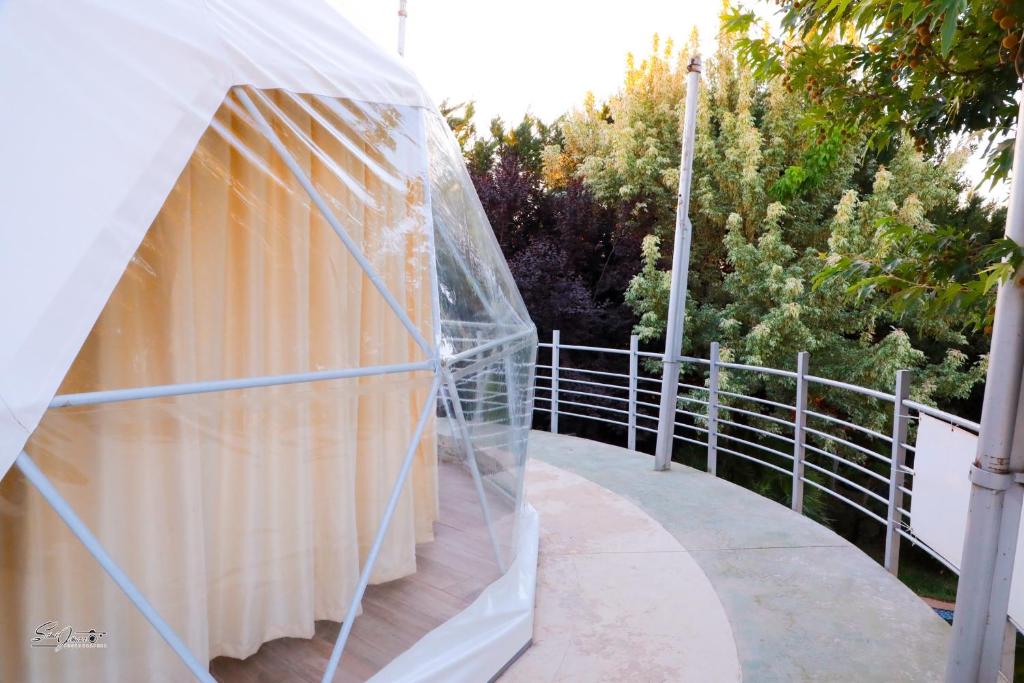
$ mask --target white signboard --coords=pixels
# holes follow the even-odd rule
[[[911,504],[912,533],[958,569],[961,565],[962,553],[970,491],[969,471],[976,454],[977,435],[922,414],[917,436]],[[1024,532],[1019,536],[1010,597],[1009,615],[1016,624],[1024,623],[1024,555],[1022,551]]]

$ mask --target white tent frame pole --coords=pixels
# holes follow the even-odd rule
[[[471,375],[476,371],[498,360],[515,353],[531,345],[524,341],[517,344],[511,345],[507,347],[503,350],[493,354],[485,356],[469,364],[460,367],[451,371],[454,378],[459,381]],[[483,345],[477,348],[483,348]]]
[[[1017,443],[1024,435],[1015,428],[1021,416],[1022,371],[1024,367],[1024,288],[1019,284],[1022,274],[1020,270],[998,288],[976,459],[970,473],[971,488],[952,634],[946,669],[946,682],[995,681],[1001,664],[1010,585],[1021,512],[1021,489],[1014,476],[1024,471],[1024,445]],[[1020,99],[1012,174],[1012,184],[1005,235],[1019,245],[1024,245],[1024,101],[1023,94]]]
[[[430,168],[427,112],[421,109],[418,121],[420,128],[420,138],[422,146],[421,158],[422,162],[421,172],[423,185],[425,222],[429,253],[429,272],[431,292],[431,307],[433,327],[433,336],[436,347],[440,350],[440,341],[442,337],[442,327],[440,309],[440,291],[437,267],[437,253],[430,178]]]
[[[475,277],[470,277],[471,271],[460,254],[460,250],[453,244],[450,237],[445,230],[440,232],[442,239],[449,250],[447,254],[457,259],[474,293],[490,315],[496,320],[501,320],[502,316],[498,314],[489,297],[485,296],[480,286]],[[514,312],[514,307],[510,305],[509,309]]]
[[[482,344],[452,355],[446,358],[446,362],[449,364],[466,359],[498,346],[523,338],[536,333],[533,328],[492,340]]]
[[[512,428],[510,437],[514,440],[518,439],[518,433],[526,428],[526,421],[532,412],[532,403],[526,407],[531,408],[531,412],[521,416],[515,408],[516,404],[515,399],[519,391],[513,352],[504,356],[504,369],[506,376],[507,410]],[[513,538],[518,540],[520,532],[520,514],[523,503],[523,494],[525,487],[526,453],[524,449],[522,459],[517,463],[518,469],[515,487],[514,500],[519,507],[516,511]],[[514,442],[509,444],[509,451],[515,453]],[[518,421],[522,419],[522,424]]]
[[[666,344],[663,359],[663,373],[654,470],[669,470],[673,448],[681,349],[683,338],[692,228],[688,215],[689,210],[698,94],[700,83],[701,61],[699,56],[693,56],[688,66],[687,86],[682,141],[682,148],[669,303],[666,332]]]
[[[426,341],[408,316],[405,310],[393,296],[354,240],[348,234],[329,208],[325,201],[284,145],[273,129],[242,87],[236,86],[233,90],[237,95],[245,108],[254,119],[255,124],[287,166],[292,174],[309,196],[322,215],[346,246],[363,271],[427,356],[434,357],[436,352]]]
[[[279,375],[154,386],[58,395],[50,403],[48,408],[60,408],[199,394],[322,381],[345,379],[420,371],[434,371],[438,362],[433,360],[408,363]]]
[[[507,569],[493,525],[481,475],[477,463],[475,450],[470,437],[459,395],[454,379],[449,371],[445,368],[441,368],[445,383],[448,400],[445,405],[451,404],[457,429],[464,448],[465,454],[480,504],[482,513],[495,556],[496,564],[503,574]]]
[[[435,372],[435,377],[422,409],[413,435],[410,441],[402,464],[393,486],[380,524],[362,570],[359,580],[335,643],[322,679],[323,683],[331,683],[338,667],[344,649],[353,627],[356,616],[390,524],[399,503],[404,485],[411,470],[415,454],[420,444],[423,432],[430,416],[436,409],[436,403],[441,377]]]
[[[205,666],[201,665],[175,631],[159,614],[115,561],[42,471],[38,467],[26,451],[21,451],[14,464],[45,500],[103,569],[188,668],[197,680],[207,683],[216,683]]]

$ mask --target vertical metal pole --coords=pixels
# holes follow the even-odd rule
[[[560,330],[554,330],[552,334],[551,363],[551,398],[550,429],[551,433],[558,434],[558,411],[559,389],[559,358]]]
[[[802,513],[803,506],[804,488],[805,433],[808,384],[806,379],[809,369],[809,352],[804,351],[798,353],[797,362],[796,393],[794,423],[794,440],[792,486],[792,497],[791,506],[794,511]]]
[[[674,428],[678,397],[678,386],[680,358],[684,329],[685,307],[692,227],[688,217],[698,94],[700,81],[701,61],[699,56],[693,56],[688,66],[687,88],[682,139],[682,148],[670,291],[670,298],[667,318],[666,337],[654,470],[666,470],[670,467],[674,438]]]
[[[905,465],[908,422],[907,410],[902,403],[909,398],[911,375],[909,370],[897,371],[894,393],[895,398],[893,412],[892,436],[889,491],[885,545],[884,566],[893,576],[898,576],[900,546],[901,538],[899,531],[901,520],[899,509],[903,507],[903,493],[901,489],[905,479],[903,469]]]
[[[486,366],[477,370],[474,391],[474,405],[472,411],[473,421],[478,422],[484,422],[486,413],[485,409],[484,396],[486,389],[486,380],[489,373]],[[484,343],[482,333],[477,330],[476,337],[476,342],[478,347]]]
[[[710,355],[708,404],[707,468],[708,472],[713,475],[717,476],[717,444],[718,412],[719,371],[720,349],[719,342],[711,342]]]
[[[400,0],[398,14],[399,18],[398,37],[398,51],[399,55],[404,57],[405,51],[406,26],[407,12],[407,0]]]
[[[628,406],[628,429],[627,446],[628,450],[635,450],[636,446],[637,402],[639,351],[638,347],[639,343],[638,335],[631,335],[630,340]]]
[[[1000,673],[1003,680],[1010,682],[1014,681],[1015,671],[1015,654],[1017,635],[1017,629],[1008,619],[1004,625],[1004,638],[1002,656],[1000,664]]]
[[[995,681],[1000,663],[1020,512],[1020,486],[1013,484],[1013,473],[1024,471],[1024,447],[1014,447],[1017,420],[1020,415],[1021,374],[1024,367],[1024,274],[1020,270],[1012,277],[998,287],[976,460],[970,472],[972,482],[951,641],[945,679],[950,682]],[[1015,142],[1011,192],[1005,235],[1019,245],[1024,245],[1024,135],[1018,134]],[[1022,96],[1018,117],[1017,131],[1024,131],[1024,100]],[[1006,497],[1006,491],[1013,486],[1013,496]]]

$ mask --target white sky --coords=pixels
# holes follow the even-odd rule
[[[431,96],[438,101],[446,98],[452,102],[476,100],[478,128],[485,128],[491,117],[498,114],[508,122],[518,122],[527,110],[547,122],[582,102],[586,92],[593,91],[600,101],[616,91],[624,78],[626,54],[631,51],[640,59],[650,52],[652,34],[673,38],[677,46],[685,44],[694,25],[699,31],[704,55],[713,52],[721,7],[720,0],[632,0],[623,3],[594,0],[408,0],[406,56]],[[387,49],[397,50],[398,0],[331,0],[358,28]]]
[[[517,123],[527,111],[548,122],[581,103],[589,90],[601,101],[615,92],[623,82],[626,54],[632,51],[639,61],[650,53],[652,36],[657,32],[663,41],[670,36],[678,47],[685,44],[693,27],[698,28],[703,56],[713,54],[722,4],[720,0],[630,0],[623,2],[601,0],[408,0],[406,57],[432,97],[439,102],[444,98],[454,103],[475,100],[478,130],[485,130],[492,116],[499,115],[508,123]],[[386,49],[397,51],[398,0],[330,0],[351,22]],[[965,168],[968,178],[980,179],[984,165],[976,155]],[[1005,203],[1009,188],[1004,184],[990,192],[986,186],[981,192],[993,199]]]

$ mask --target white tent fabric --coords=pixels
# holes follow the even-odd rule
[[[414,76],[399,59],[371,43],[331,8],[317,0],[158,0],[141,4],[96,0],[68,4],[45,1],[0,3],[0,123],[6,132],[0,163],[4,194],[0,216],[0,480],[16,462],[40,493],[50,484],[28,455],[18,456],[31,436],[47,432],[40,422],[118,284],[228,95],[263,97],[325,98],[399,108],[400,127],[420,157],[409,177],[419,181],[424,224],[431,225],[431,358],[418,370],[434,372],[434,383],[402,463],[411,463],[444,376],[446,402],[456,428],[439,446],[442,466],[463,459],[472,469],[471,511],[483,523],[462,530],[493,546],[495,568],[512,570],[483,590],[468,609],[430,632],[376,680],[475,680],[493,675],[528,641],[531,631],[537,536],[536,519],[528,515],[520,525],[526,438],[529,428],[536,335],[471,185],[455,141]],[[328,672],[334,672],[395,508],[400,500],[404,475],[398,474],[360,577],[361,584],[341,621]],[[113,559],[103,568],[200,680],[208,680],[201,651],[167,635],[174,628],[144,609],[137,598],[152,586],[129,590]],[[61,497],[75,492],[52,487],[46,500],[93,556],[111,537],[89,539],[88,523],[70,524],[74,512]],[[54,538],[37,535],[39,552],[20,555],[45,559]],[[488,516],[489,498],[501,499],[508,514]],[[148,545],[135,554],[154,565],[162,560]],[[264,111],[250,102],[252,119],[288,117]],[[502,391],[508,401],[495,410],[486,396]],[[8,599],[24,585],[9,581]],[[477,396],[459,397],[472,384]],[[21,520],[34,518],[23,504]],[[101,499],[103,491],[94,487],[88,494]],[[77,674],[71,661],[62,671]]]
[[[4,317],[0,342],[0,475],[6,473],[36,426],[121,275],[230,87],[241,84],[392,104],[429,107],[428,98],[410,71],[395,57],[378,48],[327,4],[272,0],[166,0],[161,2],[129,3],[98,0],[72,3],[45,1],[0,3],[0,88],[6,104],[0,108],[0,124],[6,132],[0,168],[4,199],[0,206],[0,309]]]

